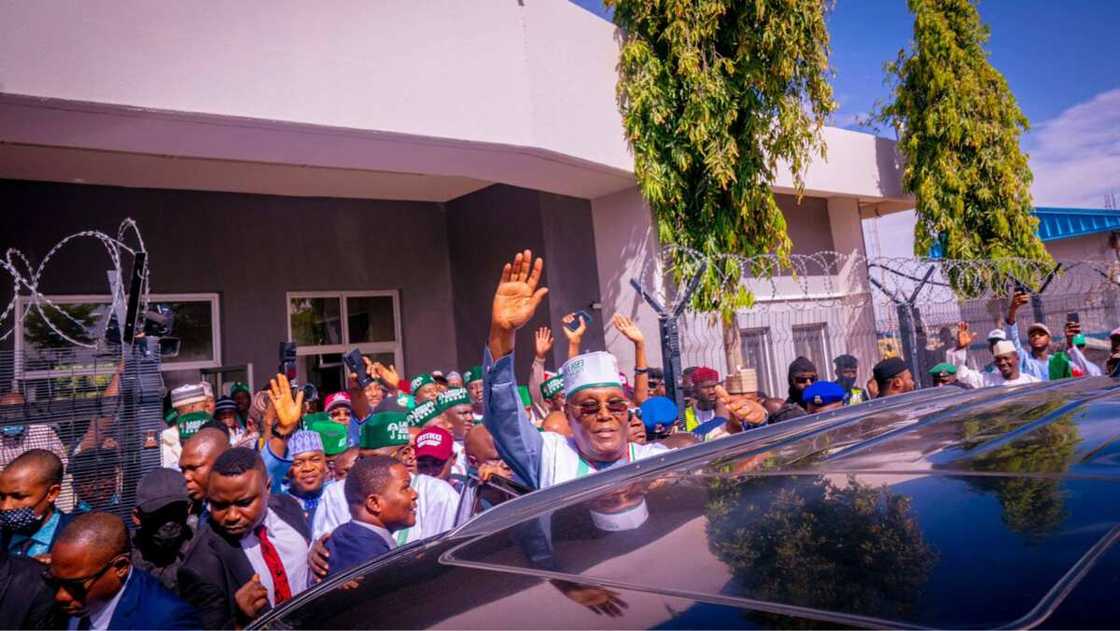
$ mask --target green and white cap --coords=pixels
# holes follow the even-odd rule
[[[564,382],[561,374],[557,374],[543,382],[540,388],[543,398],[547,400],[552,398],[564,390]]]
[[[568,360],[562,367],[560,371],[563,377],[565,395],[569,397],[582,390],[590,388],[615,387],[621,389],[622,385],[616,359],[612,354],[602,351],[597,351],[579,355]]]
[[[359,445],[361,449],[377,449],[385,447],[404,445],[410,442],[409,424],[404,413],[392,411],[388,411],[375,414],[362,424]]]
[[[418,391],[418,390],[426,385],[434,384],[435,381],[432,375],[428,373],[424,373],[413,378],[410,382],[410,391],[414,396]]]
[[[348,430],[346,426],[331,420],[317,420],[307,423],[305,418],[305,423],[311,431],[318,433],[321,439],[325,455],[328,456],[334,456],[347,450],[348,446]]]
[[[439,416],[443,412],[439,409],[437,401],[431,400],[418,405],[407,414],[407,422],[409,427],[421,427],[431,420]]]
[[[471,400],[468,391],[462,387],[455,389],[451,389],[438,395],[436,401],[438,412],[442,413],[455,406],[460,405],[471,405]]]
[[[469,384],[474,382],[483,380],[483,373],[481,365],[477,365],[464,372],[463,377],[464,384]]]
[[[176,420],[181,441],[185,441],[197,433],[203,424],[211,420],[210,414],[204,411],[198,411],[177,416]]]

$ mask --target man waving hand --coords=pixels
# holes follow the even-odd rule
[[[493,436],[500,455],[521,479],[534,488],[544,488],[614,466],[667,451],[665,446],[631,444],[628,438],[627,421],[629,404],[622,387],[615,357],[605,352],[587,353],[570,358],[562,369],[566,399],[564,410],[573,433],[571,439],[549,432],[538,432],[529,421],[519,400],[513,358],[516,332],[530,320],[549,290],[539,286],[543,267],[543,259],[533,260],[531,251],[527,250],[505,265],[494,297],[489,342],[484,353],[484,391],[485,425]]]

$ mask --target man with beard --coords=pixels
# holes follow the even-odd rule
[[[873,378],[876,384],[877,398],[883,398],[913,391],[916,386],[911,372],[903,359],[899,357],[890,357],[878,362],[873,369]]]
[[[131,558],[133,566],[154,576],[169,590],[177,593],[177,574],[194,533],[187,522],[190,503],[183,476],[172,469],[158,468],[146,473],[137,484],[136,503],[130,518],[137,529],[133,532]]]
[[[811,360],[800,355],[790,364],[787,375],[789,387],[786,403],[792,403],[803,407],[803,392],[818,379],[818,370]]]
[[[188,522],[195,530],[207,521],[208,511],[206,504],[206,492],[213,465],[221,454],[229,449],[228,439],[222,431],[213,427],[205,427],[184,444],[179,462],[179,468],[185,482],[186,493],[190,502],[188,514]]]
[[[53,551],[46,578],[48,583],[55,591],[56,605],[70,618],[68,628],[75,629],[198,629],[201,625],[197,612],[150,575],[132,566],[127,528],[119,517],[106,513],[94,512],[78,516],[63,530]]]
[[[963,355],[956,356],[962,363],[957,366],[957,380],[975,388],[994,386],[1006,386],[1036,383],[1042,380],[1021,370],[1022,364],[1017,350],[1012,342],[1008,341],[996,342],[993,352],[996,372],[988,373],[973,370],[963,363]]]
[[[868,398],[863,389],[857,386],[858,372],[858,359],[850,354],[842,354],[833,359],[836,375],[836,383],[845,390],[844,405],[853,405],[863,402]]]
[[[327,471],[326,458],[320,435],[316,431],[302,430],[296,432],[288,442],[288,452],[292,462],[288,476],[288,491],[301,505],[309,528],[311,527],[327,481]]]
[[[485,425],[493,436],[503,460],[532,488],[544,488],[615,466],[664,453],[668,449],[660,445],[637,445],[629,441],[627,423],[630,405],[623,391],[616,360],[610,353],[592,352],[570,358],[562,368],[566,401],[565,411],[574,434],[571,439],[549,432],[540,432],[532,425],[520,404],[513,363],[516,332],[531,319],[548,290],[539,286],[543,265],[543,259],[533,260],[531,252],[527,250],[505,265],[493,301],[489,341],[484,353],[484,375]]]
[[[190,549],[179,571],[180,594],[198,608],[206,628],[245,626],[268,608],[278,606],[305,590],[308,583],[307,553],[310,534],[300,505],[289,495],[270,492],[269,479],[260,456],[248,448],[232,448],[223,453],[214,464],[206,491],[211,513],[207,528],[200,530],[197,541]]]
[[[0,543],[13,556],[39,557],[49,553],[57,536],[73,517],[54,506],[60,492],[64,472],[61,460],[52,452],[42,449],[30,449],[14,459],[0,474]]]
[[[716,370],[703,366],[693,368],[688,378],[691,385],[689,390],[694,403],[685,408],[685,430],[692,433],[701,425],[715,418],[715,409],[717,401],[715,388],[720,384],[720,375]]]

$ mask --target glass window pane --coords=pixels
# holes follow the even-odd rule
[[[40,308],[32,307],[23,319],[24,351],[28,359],[34,358],[38,352],[47,349],[73,348],[74,344],[65,338],[68,337],[83,344],[94,344],[103,334],[110,307],[109,303],[88,303],[58,304],[54,307],[44,303]]]
[[[825,355],[824,344],[825,324],[814,324],[813,325],[797,326],[792,327],[792,334],[796,355],[811,359],[821,373],[820,378],[827,378],[830,361]]]
[[[177,356],[162,359],[164,364],[200,361],[212,361],[214,357],[214,341],[213,336],[214,324],[212,316],[211,303],[207,301],[191,301],[189,302],[169,302],[157,303],[167,306],[173,314],[173,320],[171,336],[180,339],[180,350]]]
[[[756,368],[760,386],[768,395],[775,396],[766,349],[769,343],[769,329],[744,329],[741,334],[743,359],[746,367]]]
[[[395,341],[395,328],[393,304],[393,298],[388,296],[347,297],[347,312],[350,343],[385,342]]]
[[[293,342],[300,346],[322,346],[342,343],[341,330],[340,300],[336,297],[324,298],[291,298],[289,306],[289,315]]]

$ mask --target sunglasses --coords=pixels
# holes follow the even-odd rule
[[[64,589],[77,600],[84,600],[90,587],[95,582],[109,570],[120,557],[111,560],[94,574],[84,577],[66,579],[53,576],[49,568],[42,571],[42,578],[51,589],[52,592],[56,592],[60,588]]]
[[[591,417],[597,415],[604,405],[597,401],[588,401],[575,406],[578,412],[581,417]],[[623,399],[612,399],[605,403],[607,411],[613,415],[619,416],[627,413],[629,409],[629,403]]]
[[[814,383],[819,379],[814,376],[812,377],[795,377],[794,382],[798,384],[809,384]]]

